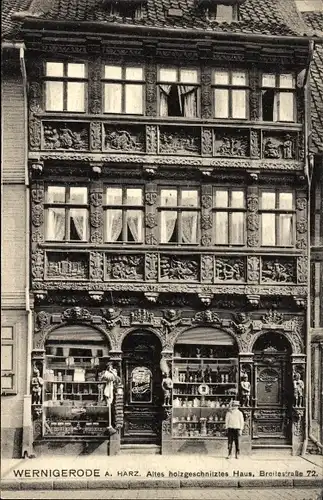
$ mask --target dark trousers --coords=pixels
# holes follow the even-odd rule
[[[233,445],[233,441],[235,443],[235,447],[236,453],[239,453],[239,429],[229,428],[228,431],[228,446],[229,454],[231,454]]]

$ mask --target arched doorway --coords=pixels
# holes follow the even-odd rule
[[[156,335],[148,331],[137,330],[127,335],[123,342],[122,347],[123,357],[122,366],[124,389],[124,425],[121,440],[121,444],[160,444],[161,434],[161,419],[162,399],[160,362],[161,356],[161,344]]]
[[[260,445],[291,444],[292,435],[291,428],[291,412],[293,401],[293,390],[291,356],[291,347],[285,336],[276,332],[267,332],[260,336],[256,341],[253,348],[254,356],[254,381],[253,385],[254,391],[254,403],[255,408],[253,416],[252,439]]]

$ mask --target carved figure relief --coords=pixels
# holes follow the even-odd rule
[[[157,216],[156,214],[149,212],[151,213],[147,213],[145,217],[145,225],[146,227],[151,229],[157,226]]]
[[[143,280],[144,276],[144,256],[140,255],[106,255],[106,274],[108,280]]]
[[[201,258],[201,281],[204,282],[213,282],[213,268],[214,270],[213,261],[213,256],[209,255],[202,255]]]
[[[50,314],[49,314],[44,311],[40,311],[40,312],[36,314],[36,319],[35,321],[36,325],[36,329],[35,327],[36,332],[40,331],[49,326],[50,322]]]
[[[202,130],[202,155],[207,156],[212,156],[213,154],[213,134],[212,129],[204,128]]]
[[[242,312],[235,314],[235,320],[231,320],[231,324],[239,335],[249,335],[251,331],[252,327],[252,323],[250,315],[243,312]]]
[[[244,260],[240,259],[220,259],[216,258],[214,263],[215,269],[215,281],[233,281],[237,282],[238,281],[243,282],[245,279],[245,265]]]
[[[249,144],[248,137],[244,134],[226,135],[224,135],[216,132],[214,143],[214,154],[217,156],[236,156],[234,157],[248,156],[248,148]]]
[[[157,280],[158,272],[158,254],[156,253],[146,253],[145,258],[145,276],[146,280],[148,280],[152,281]]]
[[[251,130],[250,135],[250,156],[254,158],[259,158],[260,156],[260,141],[259,134],[257,130]]]
[[[188,127],[184,129],[168,127],[160,127],[159,136],[159,154],[192,154],[196,155],[200,153],[200,131]]]
[[[248,282],[253,282],[258,283],[260,279],[260,261],[259,257],[251,256],[247,258],[247,278]]]
[[[194,281],[199,281],[199,263],[197,258],[189,258],[180,256],[166,255],[162,255],[160,258],[160,276],[161,280],[175,280],[179,281],[183,280]]]
[[[90,125],[90,147],[91,151],[101,151],[102,149],[102,123],[100,122],[91,122]]]
[[[38,280],[43,279],[44,275],[44,251],[40,249],[36,249],[38,250],[33,251],[31,257],[31,271],[32,277],[36,280]]]
[[[283,137],[276,135],[272,135],[269,137],[264,137],[263,142],[263,154],[264,158],[277,159],[283,158],[284,159],[295,159],[295,137],[287,134]]]
[[[104,257],[103,253],[99,252],[90,252],[90,279],[95,280],[102,280],[104,275]]]
[[[72,308],[67,309],[63,312],[61,317],[63,322],[64,321],[69,322],[90,321],[92,320],[92,316],[89,310],[77,306]]]
[[[31,381],[31,388],[32,404],[35,405],[41,405],[42,401],[42,388],[44,383],[43,379],[40,375],[40,372],[36,365],[35,365],[33,369],[33,375]]]
[[[156,154],[157,154],[157,126],[151,125],[146,125],[146,145],[147,153]]]
[[[101,100],[102,102],[101,93],[101,57],[96,57],[89,66],[89,105],[91,113],[95,114],[99,114],[101,111]]]
[[[303,407],[304,405],[304,386],[305,388],[304,382],[301,377],[301,374],[297,371],[294,375],[293,385],[294,391],[294,406],[297,407]]]
[[[44,145],[44,149],[57,150],[57,149],[76,150],[85,150],[89,148],[89,133],[88,129],[84,124],[72,123],[65,124],[57,123],[50,123],[44,122],[43,125]]]
[[[33,118],[29,120],[29,144],[31,149],[40,149],[41,143],[41,124],[40,120],[36,118]]]
[[[295,270],[294,261],[285,259],[278,260],[263,258],[262,261],[262,282],[272,282],[281,283],[296,282]]]
[[[297,197],[296,202],[296,209],[299,211],[305,211],[307,207],[307,199],[304,197]]]
[[[145,201],[147,205],[151,206],[155,204],[157,200],[157,192],[151,191],[147,192],[146,191],[145,197]]]
[[[71,254],[67,255],[63,253],[53,253],[51,252],[46,254],[47,258],[46,275],[47,278],[64,279],[88,279],[88,258],[87,254]]]
[[[164,310],[164,316],[161,321],[161,323],[168,334],[170,332],[179,325],[181,324],[182,320],[180,311],[178,311],[174,309]]]
[[[261,317],[262,321],[265,325],[269,324],[270,325],[281,325],[284,321],[284,315],[275,309],[271,309]]]
[[[254,247],[259,246],[259,218],[258,213],[259,201],[258,194],[254,193],[250,193],[247,198],[247,211],[248,209],[247,218],[247,243],[249,247]]]
[[[308,262],[308,258],[305,256],[301,256],[297,258],[297,279],[298,283],[306,283],[307,281],[309,270]]]
[[[113,328],[118,322],[122,322],[120,317],[121,313],[121,309],[117,309],[112,307],[105,309],[101,309],[102,316],[104,321],[109,328]]]
[[[133,324],[147,324],[152,325],[154,322],[154,313],[150,312],[145,309],[139,309],[135,311],[130,313],[130,323]]]
[[[135,127],[125,127],[122,129],[117,129],[113,127],[105,125],[104,128],[105,132],[104,145],[106,151],[113,150],[113,151],[118,150],[124,152],[143,152],[145,149],[144,131],[143,128]]]
[[[217,313],[208,309],[209,310],[201,311],[197,313],[196,313],[192,321],[192,323],[221,324],[221,320]]]

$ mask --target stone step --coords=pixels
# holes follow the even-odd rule
[[[153,454],[155,455],[160,454],[161,448],[160,446],[151,444],[121,444],[120,450],[120,454],[132,455],[133,454],[139,454],[146,455]]]
[[[292,456],[292,446],[290,445],[278,444],[260,444],[254,445],[253,443],[252,447],[251,452],[252,455],[261,456],[276,456],[280,457],[285,456]]]

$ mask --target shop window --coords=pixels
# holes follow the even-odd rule
[[[198,101],[199,75],[197,69],[183,68],[165,68],[159,68],[159,80],[158,84],[159,92],[159,112],[160,116],[173,116],[193,118],[198,116]]]
[[[66,186],[47,186],[46,211],[46,241],[88,241],[88,191],[86,187],[76,186],[64,187]]]
[[[46,111],[85,112],[86,106],[86,94],[87,86],[86,65],[82,63],[76,63],[56,62],[52,61],[45,64],[45,107]]]
[[[245,119],[247,118],[247,98],[248,94],[247,87],[247,75],[245,71],[240,71],[222,70],[223,69],[213,71],[213,85],[214,107],[214,118],[222,118]]]
[[[105,241],[111,243],[123,242],[132,243],[143,243],[143,214],[144,210],[143,203],[143,189],[140,187],[128,187],[124,188],[114,187],[106,187],[105,214]]]
[[[13,326],[2,326],[1,329],[1,394],[17,394],[16,367],[16,355],[15,334]]]
[[[268,190],[261,193],[261,205],[260,209],[261,215],[261,240],[262,246],[278,246],[287,247],[293,245],[294,237],[294,197],[292,192]]]
[[[160,190],[160,243],[198,244],[199,230],[200,208],[199,193],[197,189],[189,188],[171,188]]]
[[[214,242],[215,245],[243,245],[245,241],[245,191],[237,189],[214,188],[213,195],[213,220]]]
[[[269,73],[262,75],[262,118],[264,121],[279,122],[277,121],[286,122],[291,122],[295,121],[295,77],[291,74],[277,74]]]
[[[103,81],[104,89],[104,112],[108,113],[129,114],[140,115],[144,113],[144,72],[142,66],[105,65],[104,70],[104,77]]]

